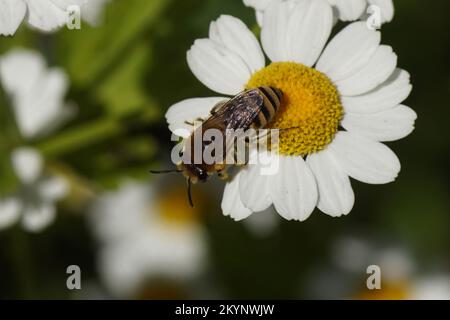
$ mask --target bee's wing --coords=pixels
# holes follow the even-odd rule
[[[264,102],[263,96],[256,90],[251,90],[235,97],[229,102],[230,106],[228,110],[224,110],[228,113],[227,129],[236,130],[240,129],[245,131],[251,127],[261,110],[263,106]]]
[[[211,115],[215,115],[219,110],[229,102],[229,100],[225,100],[218,102],[211,110]]]
[[[235,142],[231,135],[234,137],[240,133],[243,133],[251,127],[260,112],[264,102],[263,98],[257,90],[250,90],[238,95],[229,101],[223,103],[219,103],[212,114],[202,125],[202,131],[204,132],[209,129],[217,129],[221,131],[223,135],[223,139],[225,156],[230,152],[234,152]]]

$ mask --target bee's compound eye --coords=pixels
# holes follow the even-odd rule
[[[206,181],[208,177],[208,173],[207,175],[206,171],[199,169],[198,172],[198,178],[202,181]]]

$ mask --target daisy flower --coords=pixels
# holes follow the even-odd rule
[[[66,24],[68,20],[68,7],[75,5],[80,7],[85,4],[89,0],[0,0],[0,35],[14,35],[21,23],[25,20],[30,26],[42,31],[47,32],[52,31]]]
[[[63,198],[68,193],[68,186],[66,182],[58,177],[45,174],[43,168],[43,160],[38,151],[31,148],[23,147],[15,150],[12,154],[12,163],[14,171],[20,182],[19,190],[15,193],[5,198],[0,198],[0,229],[5,229],[15,224],[20,220],[24,229],[31,232],[40,232],[54,221],[56,213],[56,209],[55,202]]]
[[[31,50],[15,49],[0,58],[0,82],[10,99],[12,108],[16,119],[17,125],[23,137],[30,139],[38,137],[49,133],[59,126],[72,115],[73,110],[67,106],[63,100],[68,88],[68,80],[67,76],[63,70],[59,68],[48,68],[44,59],[39,53]]]
[[[367,15],[368,6],[376,5],[380,10],[380,23],[390,22],[393,18],[394,12],[394,8],[392,0],[327,0],[328,2],[333,8],[335,18],[344,21],[354,21],[362,18]],[[255,9],[257,20],[259,25],[262,27],[264,11],[274,2],[279,2],[287,0],[244,0],[244,4]],[[294,0],[299,1],[301,0]]]
[[[351,298],[372,300],[376,299],[389,300],[398,300],[411,299],[418,300],[441,299],[450,299],[450,275],[440,272],[434,273],[420,272],[417,263],[405,248],[391,245],[375,245],[365,239],[345,237],[337,240],[332,251],[334,266],[334,270],[321,271],[315,280],[316,284],[311,290],[316,292],[315,297],[325,299],[334,299]],[[369,276],[366,271],[369,265],[375,265],[380,267],[381,275],[381,289],[370,290],[366,288],[366,281]],[[323,288],[320,284],[327,282],[327,289]]]
[[[205,260],[206,251],[204,230],[198,220],[198,208],[190,208],[186,201],[186,190],[182,188],[166,191],[162,194],[157,194],[153,185],[134,182],[127,182],[120,186],[119,190],[107,193],[99,198],[93,206],[91,212],[90,221],[95,234],[99,240],[100,245],[99,262],[99,270],[106,286],[115,297],[131,297],[137,295],[147,281],[160,277],[177,281],[182,281],[197,275],[202,268]]]
[[[187,54],[187,62],[192,72],[205,86],[219,94],[233,96],[246,89],[262,86],[272,86],[283,90],[284,98],[280,110],[268,128],[280,129],[278,150],[263,156],[279,164],[279,169],[274,175],[262,175],[260,164],[246,166],[226,185],[222,203],[222,211],[236,220],[244,219],[253,213],[263,211],[273,204],[277,212],[286,219],[303,221],[308,218],[316,206],[326,214],[336,217],[350,213],[354,203],[354,196],[349,177],[369,184],[384,184],[394,181],[400,170],[400,163],[396,155],[383,142],[401,139],[413,131],[416,115],[414,111],[401,103],[409,94],[412,88],[408,72],[397,68],[397,57],[390,46],[380,44],[380,32],[368,29],[365,22],[352,22],[328,42],[333,26],[333,7],[324,0],[273,1],[264,12],[264,21],[261,33],[262,46],[271,63],[266,66],[264,53],[254,35],[243,22],[233,16],[222,16],[210,25],[209,38],[197,40]],[[221,97],[187,99],[172,106],[165,115],[171,131],[181,128],[193,130],[188,124],[199,117],[206,117],[216,103],[229,98]]]

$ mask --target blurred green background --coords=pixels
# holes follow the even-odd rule
[[[209,23],[223,14],[234,15],[256,29],[254,11],[244,6],[240,0],[113,0],[106,8],[103,24],[95,29],[84,23],[81,30],[69,31],[64,28],[55,34],[44,35],[22,26],[13,38],[0,37],[0,55],[15,47],[34,48],[45,56],[50,65],[63,67],[70,77],[71,87],[66,99],[78,103],[78,115],[48,138],[33,143],[45,156],[53,168],[71,178],[78,191],[60,205],[56,222],[40,234],[27,233],[18,226],[0,232],[0,298],[59,298],[63,299],[89,297],[91,293],[69,291],[66,287],[66,266],[73,264],[81,266],[83,283],[92,283],[106,297],[110,296],[99,279],[96,258],[99,248],[87,224],[85,216],[90,202],[101,190],[116,188],[123,179],[132,177],[143,181],[154,179],[148,173],[148,169],[162,166],[168,160],[172,144],[163,114],[169,106],[185,98],[212,95],[191,73],[186,62],[186,51],[195,39],[207,36]],[[222,214],[220,208],[222,185],[216,186],[212,195],[209,187],[195,187],[195,194],[208,193],[209,200],[200,218],[207,231],[208,269],[188,284],[168,284],[149,296],[158,298],[173,297],[200,298],[312,298],[309,288],[312,273],[320,266],[329,266],[334,271],[330,257],[333,244],[339,237],[350,235],[367,238],[376,243],[387,243],[406,248],[412,255],[419,274],[437,269],[450,272],[450,135],[445,129],[450,118],[450,18],[450,3],[446,1],[397,0],[395,19],[382,27],[382,42],[393,47],[399,58],[398,66],[410,72],[414,89],[405,103],[417,112],[416,130],[406,139],[389,144],[402,161],[402,172],[395,183],[380,186],[368,185],[352,181],[356,196],[355,208],[348,216],[334,220],[316,210],[306,222],[298,223],[284,221],[277,216],[277,226],[274,231],[262,236],[254,234],[243,222],[237,223]],[[11,138],[11,120],[4,110],[8,102],[4,93],[0,95],[0,154],[7,154],[18,141]],[[0,181],[2,188],[7,191],[15,181],[9,177],[7,165],[3,164]],[[174,183],[184,187],[184,180],[179,176]]]

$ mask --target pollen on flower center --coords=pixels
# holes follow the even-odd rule
[[[280,89],[284,92],[283,102],[280,109],[274,119],[268,124],[267,128],[280,129],[279,136],[278,153],[286,155],[304,156],[324,149],[334,138],[343,115],[343,110],[338,91],[328,77],[314,69],[298,63],[290,62],[276,62],[255,73],[246,86],[247,89],[263,86],[272,86]]]

